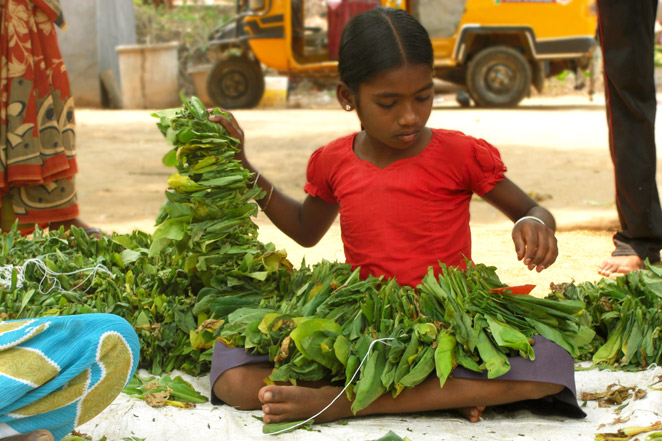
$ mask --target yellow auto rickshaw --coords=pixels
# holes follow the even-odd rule
[[[531,92],[531,85],[541,90],[546,77],[568,66],[584,64],[591,57],[597,23],[593,0],[238,0],[236,16],[216,29],[209,41],[218,57],[207,76],[207,93],[215,103],[226,108],[250,108],[256,106],[264,93],[264,67],[286,76],[336,76],[339,38],[346,23],[354,15],[377,6],[400,8],[406,10],[419,20],[430,34],[435,54],[435,75],[439,78],[465,87],[476,105],[491,107],[514,107]]]

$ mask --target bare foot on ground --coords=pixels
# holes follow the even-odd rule
[[[340,392],[341,388],[330,386],[325,386],[318,388],[312,388],[296,386],[265,386],[258,392],[258,397],[262,403],[262,409],[264,414],[263,421],[268,424],[308,419],[319,412],[332,402]],[[333,404],[315,419],[315,423],[324,423],[354,416],[351,411],[351,404],[344,392]],[[481,419],[485,406],[458,408],[459,413],[471,422],[477,422]]]
[[[479,406],[475,407],[471,407],[461,408],[457,409],[459,413],[463,416],[470,422],[479,422],[482,417],[483,412],[486,407],[484,406]]]
[[[0,438],[0,440],[5,441],[54,441],[54,437],[49,431],[45,430],[37,430],[29,433],[17,435],[5,438]]]
[[[262,409],[264,413],[263,421],[267,424],[307,419],[316,414],[324,408],[340,393],[341,389],[333,386],[325,386],[318,388],[312,388],[296,386],[265,386],[258,392],[258,397],[263,404]],[[315,419],[315,423],[323,423],[353,416],[350,409],[350,403],[344,393],[331,406]]]
[[[598,273],[604,276],[608,277],[614,274],[620,274],[624,275],[637,270],[645,268],[643,261],[638,255],[629,255],[625,256],[613,256],[602,262],[598,268]]]

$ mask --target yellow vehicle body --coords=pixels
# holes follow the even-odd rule
[[[335,57],[337,41],[344,25],[351,15],[379,5],[406,10],[421,22],[430,35],[434,51],[436,76],[440,78],[465,86],[478,105],[504,107],[516,105],[529,93],[531,85],[541,88],[545,76],[554,71],[554,65],[580,64],[591,55],[597,23],[594,0],[239,0],[237,22],[219,31],[213,41],[222,53],[238,48],[245,59],[253,61],[256,67],[267,67],[287,76],[335,75],[337,67]],[[308,26],[306,13],[306,2],[325,2],[327,26]],[[220,59],[215,69],[223,70],[225,76],[210,74],[207,89],[216,102],[223,99],[219,82],[232,76],[229,69],[221,68],[227,57]],[[251,102],[235,107],[251,107],[257,103],[263,84],[252,87],[253,95]],[[240,85],[241,75],[234,75],[234,81],[225,81],[226,85]],[[257,70],[243,77],[259,77]],[[244,89],[250,92],[251,88],[245,85]]]
[[[259,61],[266,66],[282,73],[299,75],[308,72],[316,72],[335,73],[337,66],[337,62],[319,54],[308,57],[300,52],[296,51],[298,40],[294,17],[297,12],[297,7],[302,8],[304,0],[300,2],[295,2],[291,0],[267,0],[264,11],[270,6],[266,15],[245,19],[245,28],[247,35],[254,37],[248,40],[251,49]],[[380,0],[381,6],[405,9],[406,1]],[[272,33],[283,37],[271,38],[259,38],[260,34],[268,34]],[[299,9],[299,14],[303,13]]]

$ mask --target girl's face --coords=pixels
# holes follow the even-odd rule
[[[374,147],[388,147],[392,149],[405,150],[415,145],[420,136],[423,132],[431,112],[434,95],[433,84],[433,72],[430,66],[423,64],[408,64],[386,71],[369,81],[361,84],[357,94],[349,94],[350,104],[356,108],[358,116],[364,129]]]

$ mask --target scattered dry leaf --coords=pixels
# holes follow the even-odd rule
[[[149,382],[144,385],[145,390],[150,390],[157,389],[160,385],[156,382]]]
[[[618,424],[627,422],[630,420],[630,416],[626,417],[618,416],[620,417],[615,418],[612,424]]]
[[[165,406],[168,399],[170,395],[169,391],[161,391],[159,392],[149,393],[145,394],[145,400],[149,406],[154,407],[160,407]]]
[[[648,392],[635,386],[627,387],[616,384],[612,384],[608,386],[606,391],[602,392],[596,392],[592,393],[588,392],[583,392],[581,395],[581,399],[587,401],[597,401],[599,407],[608,407],[615,404],[621,404],[629,398],[640,399],[644,398]]]

